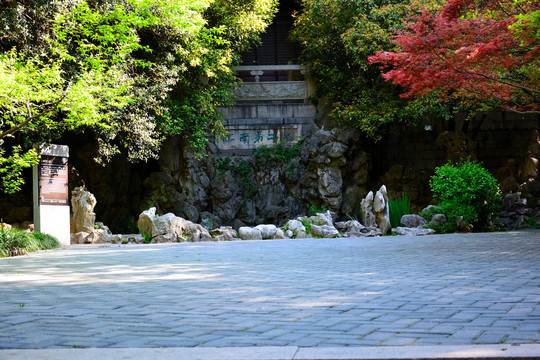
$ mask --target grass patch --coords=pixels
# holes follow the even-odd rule
[[[411,214],[410,202],[410,198],[404,193],[402,193],[402,197],[399,199],[389,199],[389,213],[391,225],[392,229],[400,226],[400,221],[403,215]]]
[[[16,256],[39,250],[58,248],[60,244],[57,239],[50,235],[37,232],[29,233],[19,229],[0,229],[0,257]]]

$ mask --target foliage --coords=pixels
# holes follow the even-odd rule
[[[38,163],[38,157],[35,149],[31,149],[25,152],[23,152],[20,146],[14,146],[12,149],[12,154],[9,156],[4,156],[5,152],[4,148],[0,148],[0,176],[2,180],[2,184],[1,188],[3,188],[5,193],[13,193],[20,190],[22,185],[24,184],[24,180],[22,174],[23,169],[33,166]]]
[[[327,209],[324,205],[320,206],[313,205],[309,207],[309,212],[313,213],[326,212],[327,210]]]
[[[530,217],[524,220],[523,220],[520,226],[525,228],[538,229],[540,228],[540,226],[536,221],[534,217]]]
[[[140,234],[142,235],[144,239],[144,243],[147,244],[151,243],[152,238],[151,234],[145,233]]]
[[[369,57],[371,63],[379,62],[391,68],[383,75],[385,79],[405,88],[404,98],[435,96],[447,103],[457,100],[464,109],[475,112],[483,112],[494,108],[518,112],[540,112],[540,44],[539,40],[540,26],[540,4],[533,0],[501,0],[493,1],[461,0],[448,0],[438,12],[426,11],[412,16],[393,42],[396,47],[395,51],[379,50],[376,56]]]
[[[309,219],[305,217],[304,217],[299,218],[299,219],[305,228],[305,231],[306,235],[310,235],[312,230],[312,223]]]
[[[458,228],[457,222],[461,215],[465,222],[472,225],[477,229],[481,229],[486,226],[488,221],[493,213],[500,210],[502,199],[498,184],[494,177],[478,163],[470,160],[463,160],[456,164],[449,163],[441,167],[436,168],[434,176],[430,179],[430,186],[434,197],[441,209],[441,213],[445,214],[447,218],[447,222],[444,226],[444,232],[456,231]]]
[[[379,51],[388,51],[393,49],[392,39],[394,32],[401,28],[403,19],[408,13],[413,12],[421,5],[437,6],[437,1],[357,0],[303,0],[303,11],[297,15],[292,37],[302,45],[301,60],[307,64],[311,76],[317,84],[317,98],[327,97],[332,106],[332,115],[336,121],[356,126],[369,136],[378,140],[384,131],[394,124],[411,124],[426,114],[435,113],[445,113],[446,108],[441,106],[437,98],[427,97],[410,101],[399,97],[399,90],[382,79],[380,68],[368,65],[368,57]]]
[[[402,193],[402,197],[398,199],[390,199],[388,204],[389,208],[389,212],[391,227],[395,228],[400,226],[400,222],[403,215],[411,214],[410,199],[405,193]]]
[[[29,233],[19,229],[6,229],[2,228],[0,231],[0,257],[17,256],[26,254],[26,253],[44,249],[50,249],[59,247],[60,245],[57,239],[51,236],[37,232]]]
[[[254,196],[257,190],[254,178],[255,172],[264,171],[273,168],[288,165],[286,171],[291,171],[298,165],[294,160],[298,159],[300,155],[301,141],[289,147],[282,144],[278,144],[274,147],[261,147],[253,150],[251,157],[247,160],[243,159],[233,159],[229,157],[218,159],[214,166],[218,172],[218,176],[229,170],[237,178],[246,198]]]
[[[205,146],[209,132],[218,136],[224,132],[217,107],[228,103],[237,82],[231,70],[238,60],[238,53],[257,41],[258,35],[267,26],[275,11],[276,0],[245,1],[203,0],[182,1],[150,0],[71,0],[47,1],[20,0],[7,2],[0,7],[0,26],[4,31],[0,38],[0,136],[4,174],[13,174],[6,182],[16,182],[3,190],[14,191],[21,185],[17,181],[20,168],[29,165],[32,161],[20,162],[12,146],[20,145],[19,158],[36,154],[28,152],[34,143],[49,143],[67,131],[85,131],[94,133],[100,147],[99,161],[107,161],[123,150],[131,161],[145,160],[156,156],[164,135],[179,135],[187,139],[193,150]],[[10,144],[4,141],[16,137]]]
[[[37,231],[35,231],[30,234],[40,243],[40,249],[44,250],[47,249],[52,249],[57,248],[61,245],[60,244],[56,238],[51,235],[42,233]]]

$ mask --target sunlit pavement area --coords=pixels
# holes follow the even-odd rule
[[[104,348],[265,347],[312,348],[426,346],[540,344],[540,230],[518,232],[396,237],[253,241],[112,246],[80,245],[13,258],[0,259],[0,349]]]

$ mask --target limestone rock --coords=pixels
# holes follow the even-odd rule
[[[320,148],[320,152],[325,153],[328,157],[333,158],[339,158],[343,156],[348,147],[344,144],[340,142],[330,142]]]
[[[93,194],[86,190],[84,186],[74,188],[71,194],[71,208],[73,212],[71,219],[71,233],[86,232],[90,233],[94,230],[95,214],[93,210],[96,204],[96,200]]]
[[[350,221],[341,222],[337,222],[336,224],[336,228],[342,233],[344,237],[357,237],[364,236],[363,232],[361,232],[367,228],[359,222],[355,220],[348,220]]]
[[[376,227],[377,223],[375,215],[373,212],[373,202],[374,196],[372,191],[370,191],[363,200],[362,199],[361,205],[363,216],[362,220],[363,224],[367,227]]]
[[[387,192],[385,185],[382,185],[380,189],[376,194],[373,203],[373,208],[375,213],[378,226],[381,230],[383,234],[387,234],[391,229],[389,213],[388,199]]]
[[[398,227],[393,229],[393,231],[400,235],[414,236],[429,235],[434,234],[437,232],[435,230],[431,229],[427,229],[416,227]]]
[[[274,239],[286,239],[287,237],[285,233],[281,229],[277,228],[276,233],[274,237]]]
[[[156,218],[156,209],[155,207],[151,207],[151,208],[142,212],[139,216],[138,223],[137,223],[139,231],[142,234],[148,234],[148,235],[152,236],[153,228],[153,222]]]
[[[305,227],[300,220],[291,220],[287,223],[288,225],[288,230],[290,230],[296,233],[301,232],[305,232]]]
[[[377,227],[366,227],[366,228],[361,231],[361,232],[363,235],[361,236],[370,237],[379,236],[383,235],[381,229],[380,229]]]
[[[267,225],[258,225],[254,228],[260,231],[263,240],[264,239],[272,239],[274,238],[276,234],[278,229],[275,225],[269,224]]]
[[[422,212],[431,213],[436,213],[442,211],[442,208],[438,206],[433,205],[429,205],[423,209]]]
[[[422,228],[427,222],[424,218],[418,215],[414,214],[406,214],[408,215],[403,215],[400,221],[401,224],[408,228]]]
[[[324,238],[334,238],[338,237],[339,233],[339,232],[334,226],[324,225],[312,225],[311,228],[311,233],[316,236],[321,236]]]
[[[208,241],[212,240],[212,236],[210,234],[207,229],[205,229],[202,225],[194,223],[190,221],[184,220],[183,223],[183,230],[181,236],[177,237],[177,242],[181,238],[185,239],[190,242]],[[184,219],[178,218],[182,220]]]
[[[438,225],[444,225],[447,221],[447,219],[445,215],[443,214],[434,214],[431,219],[429,223],[429,226]]]
[[[155,236],[151,239],[151,243],[163,243],[178,242],[182,242],[184,241],[182,237],[180,236],[179,238],[176,234],[170,233],[165,233],[167,234],[163,234]]]
[[[232,241],[237,240],[237,236],[238,236],[237,232],[232,227],[228,226],[223,226],[218,228],[211,231],[210,234],[212,236],[212,240],[215,241]]]
[[[319,193],[321,197],[328,205],[332,210],[339,210],[342,201],[341,197],[342,189],[343,182],[341,174],[341,170],[339,168],[329,167],[325,166],[318,168],[317,172],[318,178],[318,187]]]
[[[152,242],[179,242],[188,241],[192,242],[207,241],[212,239],[210,233],[203,226],[177,216],[172,213],[168,213],[160,216],[156,216],[156,209],[153,207],[140,214],[138,222],[139,230],[141,234],[147,234],[152,238]]]
[[[238,234],[241,240],[263,240],[262,235],[260,231],[258,229],[249,227],[240,227]]]
[[[184,225],[184,220],[171,213],[168,213],[160,216],[156,216],[152,222],[152,228],[150,233],[144,232],[140,229],[141,234],[145,233],[149,234],[153,237],[160,235],[169,234],[173,234],[177,237],[181,237],[183,233]]]
[[[308,219],[309,222],[316,225],[321,225],[334,226],[333,224],[333,220],[331,212],[328,210],[327,212],[317,213],[316,215],[312,216]]]

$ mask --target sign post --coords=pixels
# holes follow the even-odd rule
[[[68,183],[68,164],[69,150],[68,146],[52,144],[46,147],[40,148],[41,159],[38,165],[33,166],[33,175],[34,225],[36,230],[56,237],[62,245],[70,245],[70,213]]]

